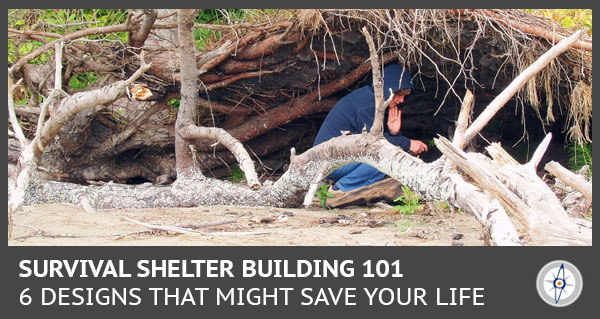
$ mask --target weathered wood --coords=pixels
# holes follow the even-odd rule
[[[179,233],[184,234],[198,234],[198,232],[194,230],[189,230],[181,227],[166,225],[157,225],[138,221],[124,216],[123,219],[132,223],[148,228],[152,230],[156,230],[163,231]]]
[[[486,149],[488,153],[492,158],[495,163],[498,167],[505,165],[516,165],[514,166],[521,165],[498,143],[493,142],[488,147],[487,145]]]
[[[373,83],[375,102],[374,100],[375,110],[374,121],[371,127],[371,133],[374,134],[382,135],[384,130],[383,121],[385,114],[385,108],[388,107],[383,105],[384,101],[383,83],[381,76],[379,59],[375,45],[371,36],[365,26],[361,30],[367,42],[369,49],[373,79]]]
[[[566,51],[577,42],[583,33],[583,29],[576,32],[572,35],[562,40],[541,56],[533,63],[524,70],[497,96],[476,119],[466,131],[462,143],[459,148],[464,149],[467,143],[471,141],[487,124],[493,117],[527,82],[531,77],[538,73],[557,57]]]
[[[471,115],[471,111],[474,98],[473,93],[468,89],[464,97],[459,116],[456,122],[456,126],[452,141],[455,146],[460,147],[464,144],[463,143],[465,132],[469,125],[469,120]]]
[[[195,9],[178,9],[178,37],[179,45],[179,63],[181,71],[181,97],[180,106],[177,113],[177,117],[175,125],[175,148],[176,164],[178,175],[183,174],[190,171],[197,170],[193,165],[192,155],[189,150],[188,145],[192,144],[193,140],[187,139],[179,133],[179,130],[189,125],[195,125],[195,120],[197,116],[198,84],[198,79],[199,75],[195,57],[195,42],[192,29],[194,22]]]
[[[144,44],[149,35],[156,20],[158,16],[158,14],[155,10],[151,9],[143,9],[144,18],[139,29],[135,32],[129,32],[128,43],[129,46],[133,46],[135,48],[141,48]]]
[[[382,201],[389,203],[391,203],[402,194],[401,188],[402,184],[391,178],[387,178],[383,180],[368,186],[362,187],[345,193],[336,197],[327,199],[327,206],[333,208],[341,208],[356,205],[370,205]]]
[[[244,146],[236,139],[223,129],[214,127],[201,127],[193,125],[188,125],[179,130],[182,136],[187,139],[200,139],[204,138],[216,140],[230,150],[236,158],[239,164],[240,169],[244,172],[247,183],[252,189],[256,189],[260,188],[260,183],[257,176],[254,164]]]
[[[565,168],[557,162],[553,161],[549,161],[545,166],[545,170],[549,172],[556,177],[562,181],[566,184],[572,187],[580,192],[592,203],[592,185],[582,176],[574,173]]]
[[[455,147],[445,138],[441,137],[436,140],[436,144],[442,153],[450,159],[454,164],[473,178],[480,187],[486,190],[502,203],[520,222],[527,227],[534,243],[538,245],[577,244],[591,245],[591,230],[576,224],[572,219],[568,217],[562,206],[554,194],[544,182],[536,175],[535,171],[524,165],[515,166],[508,163],[499,167],[493,164],[484,156],[473,156],[476,154],[467,154]]]
[[[534,171],[536,170],[548,147],[552,138],[552,133],[548,133],[546,136],[538,146],[535,151],[530,160],[525,166],[529,168]]]
[[[329,161],[324,161],[321,165],[321,167],[312,181],[306,194],[304,199],[303,206],[307,208],[311,205],[313,201],[314,195],[319,185],[319,184],[323,178],[324,173],[329,169],[330,163]]]

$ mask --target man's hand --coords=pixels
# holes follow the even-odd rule
[[[400,132],[401,126],[401,111],[397,106],[397,104],[392,105],[392,103],[391,102],[388,108],[388,117],[387,124],[389,131],[391,135],[396,135]]]
[[[419,154],[425,151],[428,151],[428,146],[424,143],[422,141],[416,140],[412,140],[411,138],[410,143],[410,151],[415,154]]]

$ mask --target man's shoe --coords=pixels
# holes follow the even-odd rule
[[[334,191],[333,186],[329,186],[328,191],[330,193],[334,195],[334,197],[338,197],[344,194],[344,192],[343,191],[339,189],[335,190]]]

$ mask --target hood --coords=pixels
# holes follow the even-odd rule
[[[408,89],[413,89],[412,81],[412,76],[407,68],[401,65],[395,63],[385,67],[382,73],[384,90],[384,99],[388,99],[390,95],[390,90],[395,93],[400,90],[410,88]]]

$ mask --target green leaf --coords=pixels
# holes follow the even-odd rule
[[[562,19],[561,23],[563,27],[567,28],[567,29],[572,27],[574,23],[573,22],[572,18],[569,16],[567,16]]]
[[[320,189],[319,190],[315,192],[315,197],[319,197],[319,199],[321,207],[325,207],[325,203],[327,198],[331,198],[336,197],[332,193],[328,191],[329,186],[327,185],[320,185]]]

